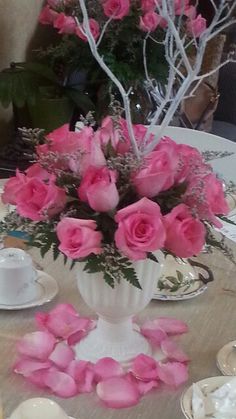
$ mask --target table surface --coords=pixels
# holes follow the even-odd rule
[[[157,390],[145,396],[138,405],[132,408],[120,410],[107,409],[102,406],[94,393],[79,396],[65,400],[49,395],[26,382],[23,377],[16,375],[12,372],[12,366],[16,357],[16,351],[15,347],[17,340],[26,333],[35,330],[34,316],[37,311],[48,311],[60,302],[67,302],[73,304],[82,315],[93,315],[91,311],[84,303],[77,290],[75,278],[75,268],[71,271],[64,265],[61,256],[55,263],[49,253],[42,261],[36,249],[30,251],[35,262],[39,263],[47,273],[53,276],[58,282],[60,288],[58,296],[51,302],[42,307],[18,311],[0,311],[0,391],[2,395],[5,417],[7,417],[19,403],[28,398],[41,396],[50,397],[59,403],[69,415],[77,419],[101,419],[105,417],[109,419],[179,419],[183,418],[180,406],[180,398],[182,393],[191,383],[207,377],[221,375],[216,365],[216,355],[220,348],[228,342],[236,339],[236,266],[218,251],[215,251],[211,254],[201,254],[197,259],[208,265],[213,272],[215,278],[214,282],[209,284],[208,289],[201,295],[191,300],[175,302],[166,302],[153,300],[139,316],[143,319],[151,319],[160,316],[170,316],[186,321],[190,332],[180,338],[180,343],[188,354],[191,360],[189,367],[189,381],[175,391],[164,386]],[[227,241],[233,250],[236,258],[236,246],[233,242]]]

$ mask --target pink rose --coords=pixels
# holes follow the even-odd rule
[[[96,254],[100,254],[102,251],[101,244],[102,236],[101,232],[95,231],[97,226],[95,221],[91,220],[80,219],[64,217],[58,224],[56,230],[59,241],[60,241],[59,250],[63,253],[68,257],[72,259],[77,259],[85,257],[92,253]]]
[[[84,176],[78,189],[78,195],[81,200],[89,203],[90,207],[96,211],[102,212],[106,212],[111,210],[115,208],[119,201],[119,195],[116,186],[116,173],[113,171],[108,169],[107,167],[96,168],[92,167],[89,167]]]
[[[119,129],[115,128],[114,125],[112,118],[110,116],[106,116],[102,121],[100,129],[98,129],[95,133],[94,139],[100,143],[101,147],[105,148],[110,141],[112,146],[113,147],[115,151],[117,149],[117,145],[119,142],[120,132],[119,134]]]
[[[16,172],[16,176],[12,177],[8,180],[4,186],[4,190],[2,195],[1,196],[2,202],[5,204],[17,205],[18,196],[20,195],[22,189],[26,182],[26,176],[17,169]]]
[[[100,32],[99,25],[97,21],[95,19],[91,18],[90,20],[89,18],[89,24],[91,32],[95,41],[98,39]],[[83,25],[81,27],[77,27],[75,30],[76,35],[81,39],[86,42],[87,42],[87,36],[84,34]]]
[[[157,195],[162,191],[166,190],[173,186],[178,166],[178,156],[174,152],[175,148],[172,144],[164,145],[160,144],[159,148],[152,152],[147,155],[144,160],[144,166],[138,171],[134,174],[133,178],[133,182],[137,191],[140,196],[145,196],[149,198],[153,197]]]
[[[183,15],[185,14],[185,10],[189,7],[189,0],[174,0],[175,12],[176,15]]]
[[[179,257],[184,258],[192,257],[193,255],[197,255],[202,249],[204,245],[205,241],[205,236],[206,232],[203,223],[199,220],[193,217],[188,207],[184,204],[180,204],[175,207],[171,212],[164,217],[164,223],[166,230],[166,238],[165,245],[166,249],[170,251]]]
[[[213,172],[203,177],[193,177],[189,183],[185,194],[183,198],[186,204],[193,209],[193,211],[197,214],[199,218],[210,221],[217,227],[221,228],[221,222],[214,215],[225,215],[229,213],[229,208],[226,200],[224,196],[223,186],[221,181],[217,179]]]
[[[28,178],[32,178],[30,177],[41,179],[39,180],[44,180],[44,181],[49,179],[50,178],[50,174],[43,168],[41,167],[39,163],[35,163],[29,167],[25,172]]]
[[[115,221],[118,223],[118,227],[115,233],[115,242],[118,249],[126,256],[132,260],[138,260],[145,259],[147,255],[147,252],[157,251],[163,246],[165,239],[165,229],[163,223],[163,218],[161,214],[159,205],[146,198],[142,198],[141,200],[118,211],[115,217]]]
[[[27,181],[21,189],[17,197],[17,212],[22,216],[30,219],[34,221],[39,221],[47,219],[49,217],[59,213],[64,207],[66,202],[66,195],[64,190],[56,186],[54,182],[54,178],[52,176],[48,183],[44,183],[40,178],[35,178],[27,178]]]
[[[204,162],[202,154],[194,147],[189,146],[184,144],[177,144],[177,152],[179,156],[179,166],[176,175],[175,179],[177,183],[188,181],[193,177],[197,175],[204,176],[213,170],[209,165]]]
[[[154,0],[141,0],[141,8],[144,13],[146,12],[150,12],[155,11],[156,7],[156,1]]]
[[[197,10],[196,12],[196,7],[192,5],[190,5],[186,7],[184,11],[184,15],[191,19],[195,19],[196,18]]]
[[[207,24],[206,19],[201,16],[201,14],[200,14],[194,19],[192,19],[188,20],[187,25],[187,29],[189,33],[190,33],[196,38],[200,37],[202,33],[206,30]]]
[[[62,34],[72,34],[74,33],[77,26],[74,18],[70,16],[65,15],[62,11],[58,16],[54,22],[54,28],[59,29],[59,33]]]
[[[103,9],[105,16],[118,20],[122,19],[123,17],[129,14],[130,8],[130,0],[105,0],[103,3]]]
[[[152,11],[148,12],[144,15],[145,16],[140,17],[140,21],[139,25],[140,29],[146,32],[152,32],[156,30],[157,26],[159,26],[163,28],[166,26],[166,22],[161,16],[156,13]]]
[[[53,10],[47,5],[42,10],[39,16],[39,22],[44,25],[49,25],[53,24],[56,19],[57,19],[58,15],[58,13],[57,12]]]

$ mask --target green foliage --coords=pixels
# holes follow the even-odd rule
[[[97,255],[90,255],[87,259],[84,269],[85,272],[92,274],[103,272],[104,279],[107,284],[113,288],[114,288],[116,282],[120,282],[122,280],[127,280],[129,283],[138,288],[141,289],[141,286],[138,279],[134,268],[131,261],[125,257],[124,257],[112,246],[108,246],[104,248],[103,254]]]

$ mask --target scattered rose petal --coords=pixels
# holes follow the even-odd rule
[[[146,322],[141,328],[141,334],[149,339],[152,344],[159,347],[162,340],[164,340],[168,337],[167,336],[166,332],[159,327],[157,327],[154,323],[155,321],[151,322]]]
[[[102,381],[98,383],[96,389],[98,397],[104,402],[107,407],[114,408],[123,408],[130,407],[135,405],[139,402],[140,396],[139,392],[136,386],[130,382],[127,378],[121,377],[113,377]]]
[[[59,371],[56,371],[55,369],[51,369],[45,373],[44,381],[46,386],[50,388],[53,392],[56,395],[60,397],[66,398],[71,397],[77,394],[77,387],[75,382],[73,378],[67,374],[63,372]]]
[[[81,393],[88,393],[92,391],[93,390],[94,376],[93,364],[91,362],[80,360],[82,361],[74,360],[73,360],[68,367],[67,372],[75,381],[77,385],[78,392]]]
[[[74,358],[75,355],[73,349],[70,348],[67,344],[63,342],[58,342],[60,343],[57,343],[53,351],[49,357],[49,361],[50,359],[58,368],[63,369],[67,368],[67,367]]]
[[[50,368],[51,366],[52,365],[50,361],[42,362],[35,360],[27,358],[22,358],[16,362],[13,368],[15,373],[20,374],[21,374],[25,377],[27,377],[29,376],[36,371]]]
[[[27,334],[19,341],[17,345],[17,349],[19,353],[25,356],[42,360],[46,360],[49,356],[53,349],[56,342],[55,337],[51,334],[47,332],[41,331],[37,331],[32,333]]]
[[[188,331],[188,327],[185,323],[180,320],[174,319],[171,317],[160,317],[157,319],[153,320],[149,320],[142,325],[141,330],[142,334],[145,336],[150,337],[147,335],[153,336],[151,335],[155,336],[155,332],[156,330],[157,339],[159,333],[160,335],[159,343],[160,341],[165,339],[161,339],[161,331],[164,332],[169,335],[179,335]]]
[[[177,362],[170,362],[166,363],[159,363],[157,369],[158,367],[158,373],[159,379],[168,385],[177,387],[187,381],[188,377],[188,374],[187,367],[185,364]]]
[[[131,373],[128,373],[126,377],[132,384],[136,385],[137,388],[141,396],[145,395],[146,394],[154,388],[156,388],[159,386],[159,382],[156,380],[147,381],[147,382],[140,380],[134,377],[135,376]]]
[[[189,361],[189,357],[185,353],[172,339],[167,338],[167,339],[161,342],[161,349],[164,354],[171,360],[173,360],[181,362],[185,362]]]
[[[48,389],[48,388],[45,384],[45,376],[48,370],[46,369],[41,370],[35,371],[27,377],[27,381],[28,380],[33,384],[41,388]]]
[[[145,381],[149,381],[158,378],[157,368],[157,364],[155,360],[151,357],[147,355],[141,354],[134,359],[132,364],[131,371],[135,377],[141,380]]]
[[[113,359],[109,357],[105,357],[97,361],[97,362],[94,366],[95,377],[97,381],[100,381],[109,378],[123,375],[124,373],[123,369],[120,363]]]
[[[42,331],[46,329],[50,332],[56,337],[66,339],[70,337],[76,333],[80,331],[87,331],[91,330],[94,326],[93,320],[86,318],[80,317],[72,305],[68,304],[59,304],[58,306],[45,315],[45,313],[37,313],[36,318],[36,322]]]

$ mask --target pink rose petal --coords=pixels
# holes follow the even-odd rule
[[[109,357],[105,357],[97,361],[97,362],[94,366],[95,377],[97,381],[100,381],[109,378],[123,375],[124,373],[123,369],[120,363],[113,359]]]
[[[167,337],[167,335],[165,331],[155,325],[153,320],[153,322],[147,322],[142,326],[140,330],[142,335],[148,338],[152,344],[152,345],[157,346],[159,347],[162,340],[165,340]]]
[[[87,331],[91,330],[94,326],[93,320],[86,318],[80,317],[72,305],[68,304],[60,304],[57,306],[47,314],[43,313],[37,313],[36,317],[36,321],[41,330],[45,330],[46,329],[50,332],[56,337],[66,339],[70,337],[72,342],[72,335],[80,331]],[[77,336],[78,340],[80,338]]]
[[[153,388],[157,388],[159,386],[159,382],[156,380],[147,381],[147,382],[137,379],[136,379],[132,373],[128,373],[126,376],[129,381],[136,386],[141,396],[145,395],[146,394],[152,390]]]
[[[52,364],[50,361],[42,362],[35,360],[27,358],[22,358],[15,363],[14,367],[14,371],[15,373],[23,375],[24,377],[28,377],[29,376],[36,371],[50,368]]]
[[[53,351],[49,357],[49,361],[50,359],[58,368],[63,369],[67,368],[67,367],[73,359],[74,359],[75,355],[74,351],[67,345],[63,342],[58,342],[60,343],[57,343]]]
[[[148,321],[143,324],[141,328],[141,333],[146,336],[155,339],[155,335],[157,335],[157,341],[161,342],[163,340],[162,337],[162,332],[163,332],[169,335],[174,335],[186,333],[188,330],[188,326],[183,322],[177,319],[172,318],[168,317],[161,317],[154,320]]]
[[[27,377],[27,380],[31,382],[33,384],[39,387],[44,389],[48,389],[48,388],[45,384],[45,377],[47,373],[48,370],[46,369],[41,370],[35,371]]]
[[[45,375],[44,381],[46,386],[47,386],[52,390],[54,394],[60,397],[66,398],[75,396],[78,392],[76,384],[73,378],[67,374],[63,372],[57,371],[53,369],[46,372]]]
[[[181,362],[185,362],[189,361],[189,357],[185,353],[172,339],[167,338],[167,339],[161,342],[161,349],[164,354],[171,360],[173,360]]]
[[[135,377],[141,380],[146,381],[154,380],[158,378],[157,368],[157,364],[155,360],[151,357],[147,355],[141,354],[134,359],[132,364],[131,371]]]
[[[46,360],[52,351],[56,342],[55,338],[51,333],[40,331],[27,334],[18,342],[17,347],[18,352],[23,355],[28,357],[35,358],[42,360]]]
[[[94,376],[93,366],[91,362],[80,360],[82,361],[74,360],[70,363],[70,364],[67,369],[67,373],[74,379],[77,385],[78,391],[80,393],[88,393],[92,391],[93,390]]]
[[[188,370],[186,365],[182,363],[176,362],[170,362],[166,363],[159,363],[158,366],[158,373],[159,379],[168,385],[177,387],[178,386],[186,382],[188,378]]]
[[[96,389],[98,397],[104,402],[107,407],[119,409],[117,408],[123,408],[130,407],[136,405],[139,401],[140,395],[136,386],[130,382],[127,378],[121,377],[113,377],[102,381],[98,383]]]

